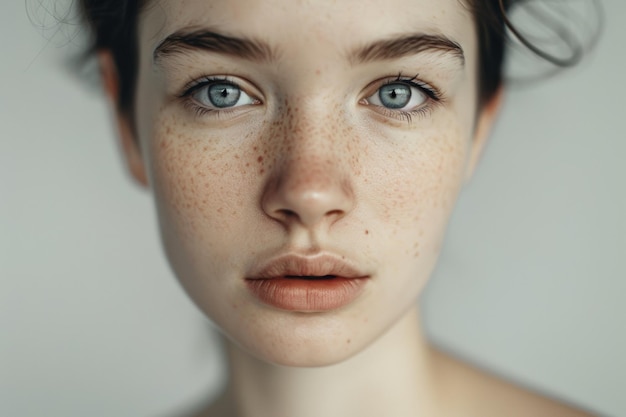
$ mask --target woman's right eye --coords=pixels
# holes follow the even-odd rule
[[[208,110],[217,110],[228,109],[253,104],[259,104],[258,100],[253,98],[242,90],[238,85],[232,82],[223,80],[206,80],[186,90],[188,91],[183,95],[189,97],[194,101],[196,105],[200,106]]]

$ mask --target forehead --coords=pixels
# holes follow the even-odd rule
[[[408,33],[427,33],[442,34],[459,43],[470,56],[475,49],[475,30],[472,16],[462,0],[157,0],[149,3],[140,19],[140,42],[146,47],[154,49],[164,37],[182,28],[198,28],[207,27],[218,32],[261,39],[281,51],[301,53],[304,45],[309,52],[329,53],[347,49],[391,36]],[[316,51],[316,47],[326,48]]]

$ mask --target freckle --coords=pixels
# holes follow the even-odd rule
[[[351,343],[351,339],[347,339],[347,344],[350,344]]]
[[[368,235],[369,235],[369,230],[365,230],[365,234]]]
[[[258,162],[261,163],[262,163],[264,158],[262,157],[264,156],[259,156],[257,159]]]

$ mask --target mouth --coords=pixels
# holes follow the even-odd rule
[[[292,279],[313,280],[327,280],[336,278],[338,277],[334,275],[314,276],[303,276],[291,275],[287,275],[283,278],[288,279]]]
[[[362,292],[370,275],[340,257],[329,255],[321,255],[313,257],[306,257],[294,255],[287,255],[275,258],[255,269],[246,280],[246,284],[252,295],[264,304],[282,310],[304,312],[321,312],[339,309],[355,301]]]

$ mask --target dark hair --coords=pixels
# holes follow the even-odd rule
[[[134,100],[134,92],[138,68],[138,50],[137,27],[138,15],[147,1],[143,0],[79,0],[79,10],[83,18],[91,29],[93,38],[91,46],[87,51],[88,55],[100,50],[108,50],[112,53],[119,75],[119,90],[118,106],[121,112],[132,114],[132,108]]]
[[[138,61],[137,52],[137,21],[139,13],[148,4],[150,0],[80,0],[79,5],[82,16],[92,31],[93,39],[88,54],[104,49],[111,51],[119,73],[120,91],[118,105],[121,112],[132,115]],[[505,52],[505,30],[507,26],[517,38],[534,52],[557,65],[564,66],[571,65],[580,57],[577,53],[568,61],[562,61],[542,53],[517,32],[507,17],[511,6],[522,0],[463,0],[474,17],[478,36],[479,70],[479,105],[485,104],[492,97],[503,82],[503,67]]]

